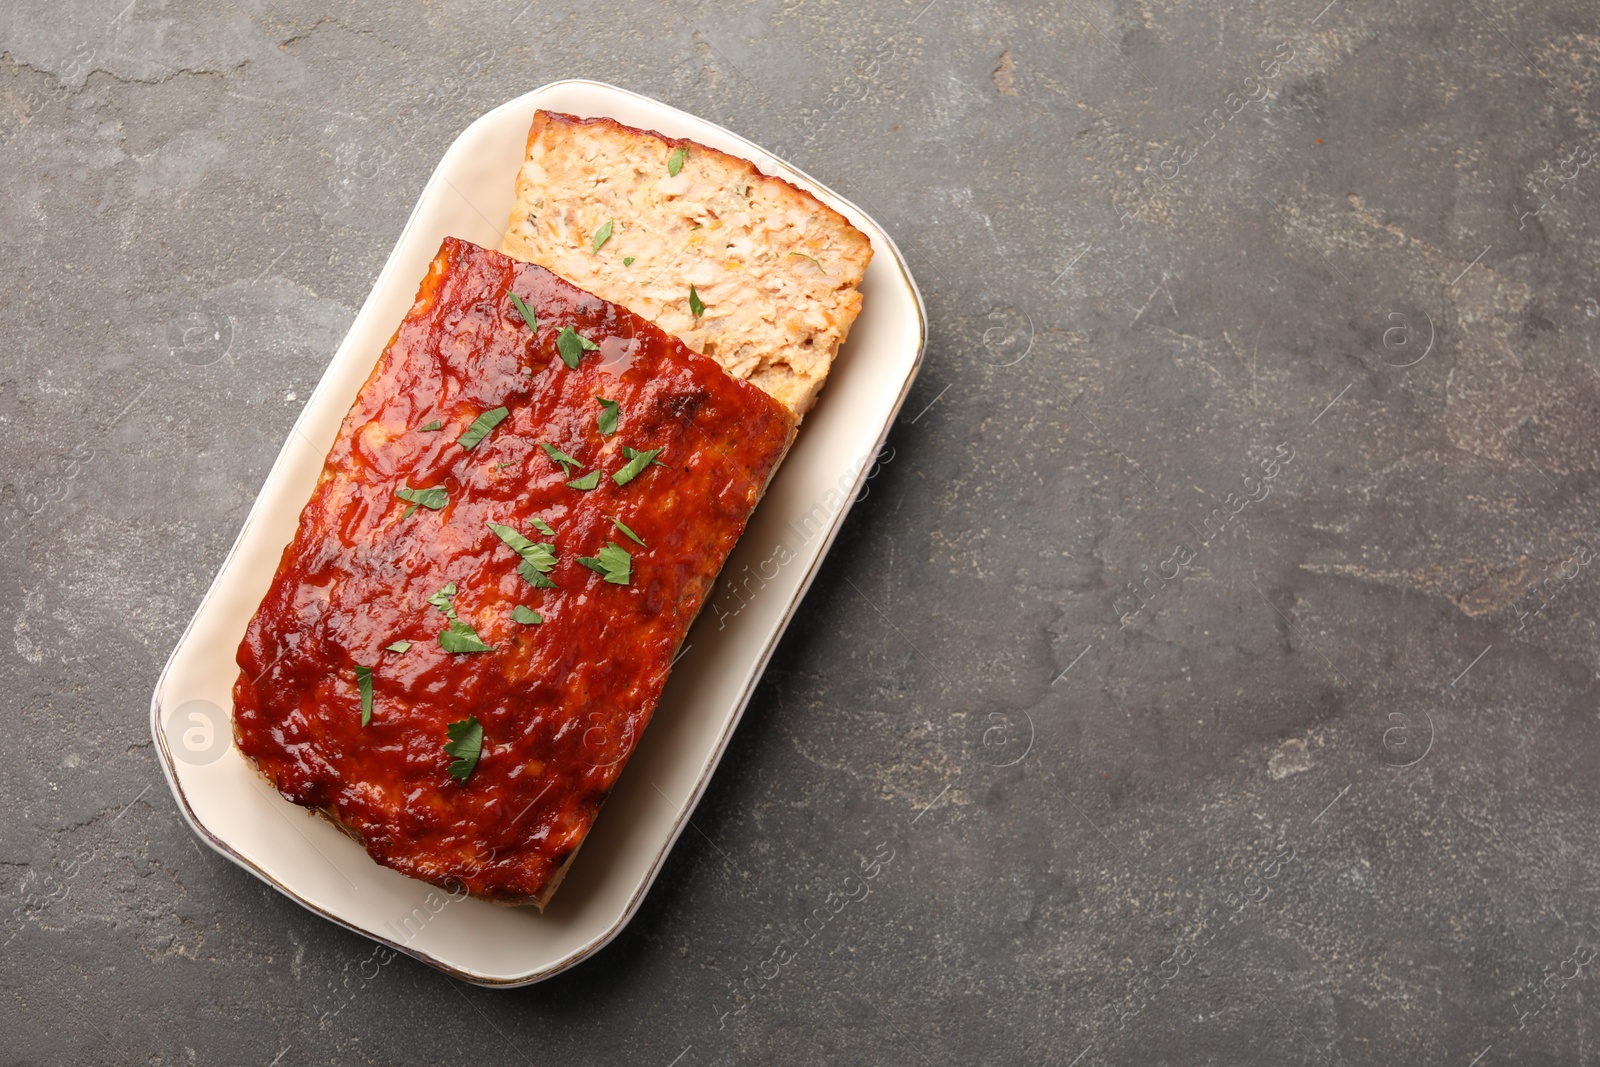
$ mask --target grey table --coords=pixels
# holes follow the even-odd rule
[[[0,12],[0,239],[7,269],[0,365],[0,688],[6,699],[0,838],[4,1063],[1019,1064],[1576,1064],[1594,1058],[1600,792],[1595,603],[1600,511],[1600,222],[1600,20],[1589,0],[1211,0],[838,2],[348,5],[17,1]],[[658,97],[772,146],[873,213],[899,239],[926,295],[932,334],[924,370],[861,502],[779,651],[688,833],[626,933],[589,963],[513,993],[468,988],[318,919],[196,843],[160,779],[146,722],[151,685],[444,146],[479,112],[545,81],[590,76]],[[807,934],[801,924],[869,857],[890,854],[870,895]]]

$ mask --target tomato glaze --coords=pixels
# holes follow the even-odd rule
[[[313,494],[238,652],[234,721],[237,744],[286,799],[324,811],[361,840],[374,860],[411,876],[505,902],[537,902],[584,837],[657,704],[677,650],[795,431],[786,408],[629,311],[588,294],[543,269],[453,238],[444,241],[409,312],[345,417]],[[553,588],[536,588],[517,573],[521,558],[486,525],[492,520],[554,549]],[[446,725],[471,716],[483,724],[482,756],[465,783],[450,776]],[[447,653],[437,639],[450,620],[427,599],[449,583],[457,587],[452,609],[494,652]],[[581,564],[611,541],[632,554],[629,583],[615,585]],[[558,355],[557,336],[567,325],[598,346],[570,369]],[[660,450],[659,461],[620,487],[611,476],[627,463],[624,447]],[[470,451],[457,441],[480,414],[504,406],[510,414]],[[395,490],[444,487],[449,503],[410,514]],[[373,717],[363,728],[356,666],[372,668]],[[599,431],[600,397],[619,403],[618,429],[608,437]],[[567,474],[539,444],[545,442],[584,464]],[[505,293],[516,292],[537,315],[535,334]],[[599,488],[582,492],[566,482],[599,469]],[[542,625],[513,621],[518,604],[540,613]],[[614,527],[615,518],[640,536],[643,548]],[[556,529],[552,538],[531,525],[535,517]],[[413,642],[404,654],[385,650],[400,640]]]

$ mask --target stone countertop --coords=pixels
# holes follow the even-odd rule
[[[3,1063],[1053,1064],[1589,1063],[1600,866],[1595,552],[1600,551],[1600,228],[1600,37],[1582,0],[996,3],[907,2],[335,5],[20,1],[0,12],[0,233],[12,283],[0,306],[0,597],[9,742],[0,756]],[[868,484],[664,872],[626,932],[589,962],[536,987],[499,992],[468,987],[316,917],[198,843],[162,781],[148,729],[149,691],[441,152],[475,116],[525,90],[568,76],[610,81],[711,119],[775,150],[875,215],[903,249],[926,298],[931,330],[925,366]],[[890,854],[867,898],[832,909],[864,858]]]

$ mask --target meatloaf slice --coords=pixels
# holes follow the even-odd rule
[[[532,124],[502,252],[540,265],[607,300],[629,308],[783,403],[798,417],[811,407],[861,305],[860,283],[873,252],[866,236],[810,193],[759,171],[751,162],[691,141],[625,126],[609,118],[581,118],[539,110]]]

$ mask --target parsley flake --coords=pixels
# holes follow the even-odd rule
[[[402,655],[412,647],[412,643],[408,640],[399,640],[388,645],[385,649]]]
[[[631,568],[631,556],[627,551],[613,542],[607,542],[606,546],[600,549],[596,557],[579,557],[577,562],[601,575],[605,581],[614,584],[629,584]]]
[[[552,527],[539,517],[532,517],[529,521],[534,528],[547,536],[555,536],[556,532]]]
[[[599,431],[604,437],[614,434],[617,429],[620,410],[619,402],[603,398],[596,398],[602,410],[597,417],[597,423]]]
[[[625,447],[623,452],[629,457],[629,462],[622,468],[613,474],[613,480],[617,486],[626,485],[640,475],[653,462],[663,449],[655,449],[641,452]]]
[[[553,461],[562,467],[564,474],[570,476],[573,468],[581,468],[584,464],[551,445],[541,441],[540,446]]]
[[[670,154],[667,166],[669,176],[674,177],[680,172],[685,161],[688,151],[687,147],[679,147]]]
[[[622,450],[625,455],[628,459],[634,459],[644,454],[630,447],[624,446]],[[654,459],[652,461],[654,465],[669,469],[666,464]],[[656,452],[658,453],[662,450],[657,448]]]
[[[454,653],[468,653],[494,651],[494,647],[484,643],[473,627],[465,622],[457,619],[452,621],[447,628],[440,632],[438,639],[439,644],[444,651]]]
[[[466,432],[462,434],[457,443],[469,451],[476,447],[488,434],[508,416],[509,412],[507,408],[502,406],[483,413],[475,420]]]
[[[620,520],[620,518],[613,518],[614,526],[629,538],[638,544],[643,547],[648,547],[641,537]]]
[[[508,290],[507,293],[516,309],[531,331],[537,332],[538,327],[535,311],[516,294]]]
[[[430,432],[442,430],[442,422],[438,420],[434,420],[420,427],[420,432]]]
[[[361,725],[364,727],[370,724],[373,707],[373,697],[372,668],[356,665],[354,670],[360,695],[361,717]]]
[[[592,241],[592,252],[598,253],[599,249],[612,237],[614,220],[608,220],[594,235]]]
[[[515,551],[523,561],[518,568],[518,574],[535,587],[554,588],[554,584],[546,575],[556,565],[557,559],[552,544],[535,544],[511,527],[490,521],[486,524],[504,543]]]
[[[799,252],[791,252],[788,256],[804,258],[811,261],[822,273],[826,274],[828,273],[819,260],[812,256]]]
[[[470,715],[467,719],[447,724],[448,742],[442,746],[445,754],[454,758],[448,768],[448,773],[459,782],[464,783],[473,772],[481,756],[483,740],[483,728],[475,716]]]
[[[413,489],[408,485],[401,489],[395,490],[395,495],[411,504],[403,513],[402,519],[409,518],[419,506],[434,510],[442,510],[448,504],[448,492],[443,486],[424,489]]]
[[[598,469],[579,478],[571,480],[566,483],[568,487],[583,491],[594,490],[598,485],[601,473]]]
[[[456,619],[456,612],[451,602],[452,598],[457,595],[457,586],[452,582],[447,584],[440,590],[428,597],[426,602],[440,610],[447,618],[452,620]]]
[[[635,257],[629,256],[623,258],[623,262],[624,266],[631,266],[635,260]]]
[[[643,454],[637,450],[624,446],[622,450],[625,455],[628,459],[633,459],[638,457]],[[669,469],[667,465],[657,460],[651,460],[654,465]],[[662,451],[657,448],[656,452]]]
[[[511,616],[514,621],[522,624],[533,625],[541,624],[544,620],[540,614],[522,605],[518,605],[513,610]]]
[[[578,365],[583,352],[597,350],[599,345],[578,334],[570,325],[562,328],[556,339],[558,351],[564,363],[570,368],[575,369]]]
[[[699,296],[694,285],[691,283],[689,295],[689,303],[691,312],[696,319],[700,318],[703,314],[706,306]]]

